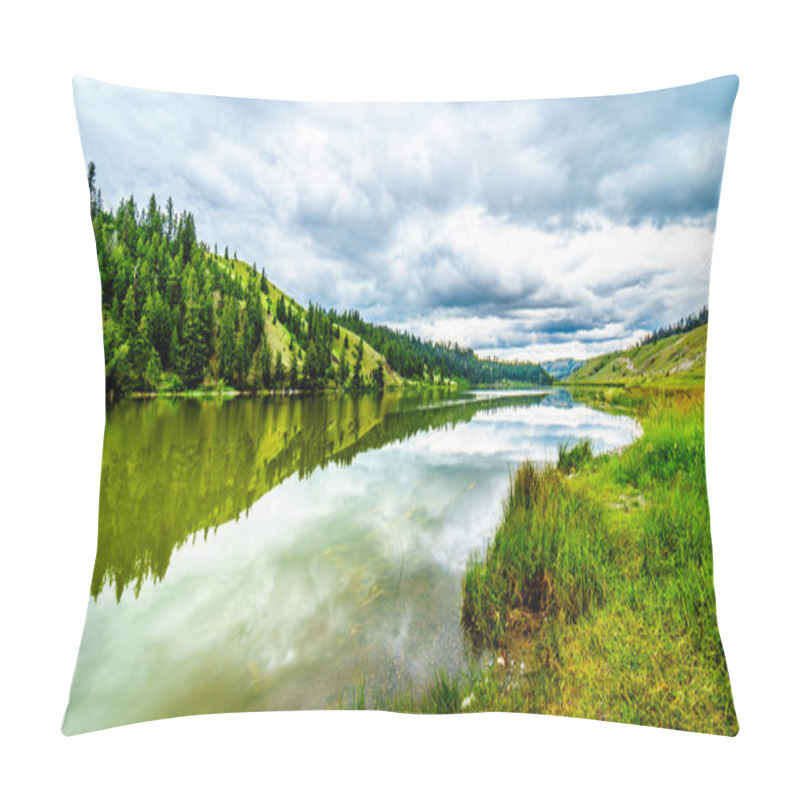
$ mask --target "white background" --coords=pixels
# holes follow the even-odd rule
[[[2,189],[0,295],[2,499],[2,758],[0,789],[8,797],[406,796],[719,796],[784,795],[798,790],[797,618],[794,606],[798,562],[797,301],[798,156],[796,28],[787,3],[688,2],[406,3],[246,3],[78,2],[14,4],[2,11]],[[354,712],[231,715],[167,720],[65,739],[59,732],[82,628],[94,555],[104,408],[99,284],[88,212],[88,196],[71,95],[74,73],[144,88],[285,99],[326,100],[408,100],[515,99],[640,91],[737,73],[742,81],[734,112],[712,267],[707,406],[707,448],[719,621],[742,732],[734,739],[594,722],[522,715],[425,718]]]

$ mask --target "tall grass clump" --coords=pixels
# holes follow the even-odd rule
[[[570,474],[579,469],[592,458],[592,453],[591,444],[588,439],[584,439],[577,444],[571,447],[565,442],[559,443],[558,452],[557,469],[564,474]]]
[[[609,558],[610,547],[602,508],[585,490],[571,485],[555,466],[537,467],[526,461],[513,477],[500,526],[484,557],[471,559],[467,567],[463,590],[462,621],[478,645],[496,646],[504,635],[509,613],[515,609],[556,614],[572,619],[590,607],[602,601],[603,591],[602,573]]]

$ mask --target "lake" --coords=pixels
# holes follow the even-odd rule
[[[563,390],[459,393],[431,390],[375,396],[275,397],[193,401],[127,401],[108,408],[102,466],[98,549],[86,622],[64,726],[66,734],[185,714],[336,706],[362,680],[370,693],[387,693],[415,684],[424,686],[439,669],[454,672],[468,665],[469,646],[460,626],[461,583],[468,557],[484,551],[499,521],[512,472],[524,460],[555,461],[559,443],[590,439],[595,453],[629,444],[641,432],[634,419],[589,408]]]

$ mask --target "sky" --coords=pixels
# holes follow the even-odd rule
[[[266,270],[269,279],[300,302],[359,311],[364,319],[476,349],[479,355],[537,362],[562,357],[583,358],[633,345],[644,334],[701,309],[708,301],[709,271],[729,122],[739,80],[727,77],[675,89],[599,98],[469,103],[296,103],[149,92],[76,77],[74,91],[85,161],[94,161],[106,208],[131,195],[142,208],[153,193],[162,207],[171,196],[176,207],[193,212],[199,239]]]

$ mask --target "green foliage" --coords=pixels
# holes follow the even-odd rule
[[[385,379],[384,378],[384,370],[382,364],[378,364],[373,368],[372,379],[374,387],[380,392],[384,390]]]
[[[611,552],[602,507],[587,492],[576,489],[552,466],[540,468],[526,462],[518,470],[512,481],[502,523],[484,559],[472,559],[468,565],[464,584],[463,621],[478,644],[498,645],[504,632],[508,615],[514,609],[522,608],[532,612],[559,613],[571,619],[600,602],[603,596],[602,572]]]
[[[107,391],[112,400],[134,391],[175,390],[175,386],[194,389],[207,384],[210,389],[220,378],[240,389],[253,385],[252,367],[266,334],[262,298],[263,275],[241,280],[209,253],[208,248],[197,240],[194,217],[187,212],[177,216],[170,198],[165,211],[160,210],[154,195],[140,214],[132,197],[122,201],[114,214],[103,209],[99,191],[94,185],[96,170],[90,163],[88,172],[95,237],[101,276]]]
[[[592,458],[591,443],[587,438],[571,447],[566,442],[559,444],[558,451],[557,469],[564,474],[571,474],[577,470]]]
[[[355,710],[363,710],[374,708],[401,713],[434,714],[450,714],[459,713],[461,709],[463,691],[461,687],[462,679],[457,675],[450,675],[441,669],[430,684],[421,691],[410,686],[401,692],[395,692],[389,695],[368,696],[365,682],[360,680],[353,691],[345,694],[340,704],[341,707]]]
[[[346,341],[342,346],[339,356],[339,366],[337,379],[340,386],[343,387],[347,385],[349,380],[349,370],[346,355]]]
[[[729,735],[739,731],[725,661],[717,629],[703,439],[702,392],[673,392],[668,395],[630,397],[628,406],[644,409],[642,437],[621,454],[589,458],[584,447],[562,448],[564,470],[524,464],[513,477],[501,524],[484,558],[474,558],[468,565],[463,586],[462,620],[480,651],[487,647],[502,655],[502,663],[472,667],[471,672],[452,678],[435,677],[427,690],[408,690],[372,700],[373,707],[430,713],[432,696],[443,697],[442,706],[458,711],[520,711],[600,719]],[[580,465],[570,463],[576,451]]]
[[[558,470],[524,465],[514,478],[501,525],[484,559],[473,559],[464,580],[463,621],[478,643],[495,648],[512,647],[528,667],[498,678],[496,671],[484,671],[462,690],[472,693],[471,710],[512,710],[578,716],[734,735],[738,729],[716,618],[711,545],[705,477],[702,393],[666,394],[648,405],[642,437],[619,456],[584,459],[570,481]],[[571,449],[563,448],[564,465],[572,472]]]
[[[145,209],[138,209],[132,196],[122,200],[114,213],[103,208],[93,163],[88,168],[93,224],[101,279],[108,396],[112,401],[132,392],[155,392],[174,385],[177,377],[185,388],[213,390],[220,380],[239,390],[302,389],[312,393],[336,386],[357,391],[383,391],[387,382],[397,383],[396,372],[429,382],[457,376],[475,383],[509,380],[546,383],[550,380],[538,366],[478,360],[472,351],[452,345],[433,344],[362,321],[357,311],[341,315],[311,303],[306,310],[270,285],[264,272],[229,258],[227,246],[222,260],[198,239],[194,216],[189,212],[176,213],[170,197],[163,211],[152,194]],[[389,357],[389,366],[372,350],[365,354],[365,342]],[[339,357],[334,356],[333,344],[343,339]],[[271,357],[275,351],[275,368],[264,355]]]
[[[364,339],[360,337],[356,351],[356,357],[353,369],[353,373],[350,382],[350,387],[355,391],[361,391],[364,387],[364,383],[362,371],[363,365],[363,356],[364,352],[363,343]]]
[[[707,326],[703,321],[707,316],[707,311],[645,337],[643,343],[624,351],[601,355],[590,359],[568,377],[567,382],[573,384],[603,384],[627,386],[666,386],[676,384],[695,385],[703,381],[705,373]]]
[[[708,325],[708,308],[706,305],[702,310],[695,314],[691,314],[686,317],[682,318],[677,322],[671,325],[663,327],[647,335],[639,342],[639,346],[658,341],[662,339],[689,332],[703,325]]]
[[[512,363],[489,359],[479,359],[472,350],[452,343],[434,343],[425,341],[407,332],[399,332],[382,325],[376,325],[363,320],[357,310],[340,313],[331,310],[328,315],[337,324],[357,334],[376,350],[384,355],[391,368],[404,377],[419,380],[432,379],[434,375],[465,380],[473,385],[499,383],[505,381],[516,382],[541,386],[550,384],[553,379],[538,365],[526,362]]]
[[[276,388],[280,388],[284,387],[286,380],[286,372],[283,364],[281,352],[277,352],[274,375],[274,384]]]
[[[268,343],[265,339],[258,353],[258,358],[259,388],[265,389],[273,386],[273,371],[271,351]]]

